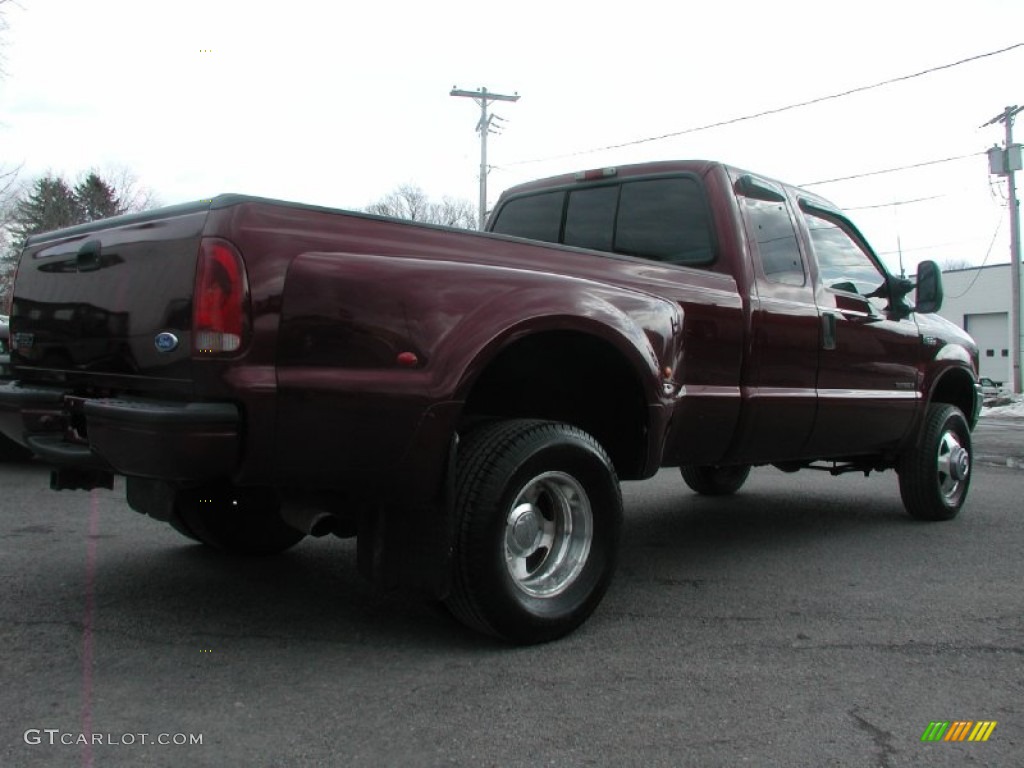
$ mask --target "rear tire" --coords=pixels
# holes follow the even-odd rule
[[[547,642],[568,634],[585,621],[599,604],[611,580],[617,556],[622,510],[620,487],[609,457],[592,436],[567,424],[512,419],[480,427],[460,446],[456,478],[453,588],[445,603],[456,618],[472,628],[520,645]]]
[[[940,403],[930,405],[916,445],[899,459],[898,470],[901,496],[907,512],[916,519],[932,521],[950,520],[958,514],[966,499],[971,477],[971,433],[966,419],[961,411],[954,406]]]
[[[194,489],[182,489],[177,492],[174,505],[174,516],[169,523],[183,535],[220,550],[234,554],[247,555],[265,555],[279,553],[295,545],[306,535],[282,521],[279,513],[280,505],[272,491],[256,488],[234,488],[228,484]]]
[[[738,491],[748,478],[751,469],[749,465],[736,465],[732,466],[680,466],[680,472],[685,483],[694,491],[702,495],[717,496],[730,495]]]

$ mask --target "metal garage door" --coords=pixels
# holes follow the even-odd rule
[[[965,328],[977,342],[980,350],[980,376],[990,378],[1002,382],[1009,382],[1011,377],[1009,353],[1009,326],[1008,313],[965,314]]]

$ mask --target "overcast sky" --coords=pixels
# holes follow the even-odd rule
[[[20,7],[6,5],[5,78],[0,81],[0,165],[22,165],[25,178],[48,170],[74,177],[91,168],[127,167],[168,205],[230,191],[359,209],[402,183],[416,183],[432,194],[477,200],[479,108],[470,100],[449,96],[452,87],[521,94],[520,102],[495,106],[506,127],[489,141],[489,200],[516,183],[561,172],[657,159],[714,158],[799,185],[983,151],[1003,138],[1003,126],[979,127],[1008,105],[1024,104],[1024,47],[884,87],[733,125],[602,151],[587,150],[648,138],[793,104],[941,66],[1024,42],[1024,3],[1019,0],[865,0],[848,3],[731,0],[723,3],[659,2],[596,3],[561,0],[482,3],[453,0],[354,4],[307,1],[177,0],[171,4],[116,0],[16,0]],[[982,156],[811,188],[845,208],[894,269],[899,238],[908,271],[921,259],[1005,262],[1010,258],[1004,181],[989,177],[986,157]]]

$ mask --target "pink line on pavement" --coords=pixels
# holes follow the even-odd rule
[[[96,551],[99,522],[99,502],[97,493],[94,489],[90,494],[90,509],[87,542],[85,586],[85,612],[83,620],[82,677],[82,706],[81,713],[82,733],[86,735],[87,741],[82,750],[82,768],[93,768],[93,755],[91,747],[92,722],[93,666],[93,629],[95,610],[95,579]]]

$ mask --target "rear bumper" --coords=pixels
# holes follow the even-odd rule
[[[241,415],[238,407],[232,403],[167,401],[149,398],[77,398],[62,388],[9,382],[0,386],[0,432],[33,450],[40,458],[55,465],[87,469],[108,470],[119,474],[177,481],[193,482],[229,476],[237,469],[240,451]]]

